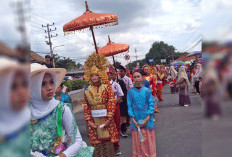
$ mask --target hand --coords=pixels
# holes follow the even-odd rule
[[[98,126],[94,123],[90,121],[88,121],[88,125],[90,125],[93,129],[97,129]]]
[[[140,126],[139,125],[134,118],[132,120],[136,127]]]
[[[58,156],[60,157],[65,157],[67,156],[63,153]]]
[[[145,127],[147,124],[150,118],[150,116],[146,116],[148,117],[145,119],[144,118],[143,124],[140,125],[140,127]]]
[[[108,128],[111,122],[111,120],[109,118],[104,124],[104,128]]]

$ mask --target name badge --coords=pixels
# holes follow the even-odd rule
[[[158,80],[157,83],[162,83],[162,81]]]
[[[91,113],[92,117],[103,117],[107,116],[107,109],[102,109],[100,110],[91,110]]]

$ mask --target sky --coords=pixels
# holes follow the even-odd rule
[[[131,58],[129,62],[135,60],[135,48],[137,51],[138,59],[143,59],[145,55],[149,50],[153,42],[158,41],[163,41],[175,47],[178,51],[182,52],[186,51],[189,52],[201,50],[201,43],[196,45],[203,35],[204,39],[211,40],[219,37],[219,35],[213,35],[215,31],[223,37],[227,39],[232,38],[231,33],[231,26],[229,22],[232,16],[229,15],[222,19],[231,8],[231,4],[230,0],[215,0],[213,4],[208,0],[200,1],[202,0],[148,0],[144,1],[140,0],[88,0],[89,9],[94,12],[101,13],[112,13],[118,15],[119,24],[115,26],[102,28],[98,29],[94,29],[96,40],[99,47],[106,46],[109,34],[112,41],[116,43],[124,43],[130,45],[129,54]],[[63,25],[80,16],[85,12],[85,4],[84,0],[31,0],[30,5],[30,13],[31,17],[29,22],[30,24],[28,36],[31,43],[31,49],[43,56],[50,53],[49,47],[46,43],[45,35],[47,36],[42,25],[55,23],[53,28],[57,27],[56,31],[52,32],[53,35],[58,34],[57,37],[52,38],[53,47],[63,45],[54,49],[54,53],[64,57],[69,57],[74,60],[83,64],[88,55],[94,51],[93,41],[91,32],[87,30],[73,34],[64,36],[63,29]],[[15,28],[16,20],[11,16],[15,16],[12,7],[5,2],[1,2],[6,6],[0,11],[3,15],[6,11],[10,12],[7,16],[3,16],[3,22],[10,25],[1,25],[0,38],[4,40],[9,46],[14,46],[20,39],[20,35]],[[115,55],[115,59],[124,65],[127,64],[123,57],[126,53]],[[229,32],[228,34],[224,29],[226,25]],[[223,11],[222,15],[214,11]],[[221,21],[220,24],[214,24],[218,21]],[[111,56],[108,61],[112,62]],[[9,32],[3,31],[9,29]]]

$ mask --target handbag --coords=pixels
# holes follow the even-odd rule
[[[51,150],[52,153],[57,155],[60,154],[67,149],[69,144],[71,143],[71,139],[68,140],[68,142],[63,142],[62,124],[62,117],[63,109],[62,111],[62,106],[61,104],[58,108],[57,119],[57,127],[58,137],[58,141],[55,142],[54,146]],[[88,146],[87,146],[85,142],[83,140],[83,146],[78,152],[75,156],[76,157],[92,157],[94,152],[94,147]]]
[[[52,153],[57,155],[62,153],[65,149],[66,150],[68,145],[67,142],[63,142],[62,124],[62,107],[64,106],[60,105],[58,106],[57,119],[56,117],[57,121],[57,129],[58,137],[58,141],[55,142],[54,147],[51,148],[51,151]]]
[[[186,82],[184,82],[180,84],[179,87],[181,89],[185,89],[186,86]]]

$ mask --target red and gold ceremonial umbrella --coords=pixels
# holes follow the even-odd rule
[[[114,66],[115,64],[115,62],[114,55],[124,52],[128,51],[129,49],[129,45],[127,44],[121,44],[115,43],[110,40],[110,36],[108,34],[108,38],[109,40],[106,46],[102,47],[99,49],[98,50],[99,54],[101,54],[107,57],[110,56],[114,57],[113,58]]]
[[[96,28],[102,25],[103,26],[110,26],[117,25],[118,23],[118,17],[114,14],[96,13],[93,12],[89,10],[88,5],[86,0],[85,2],[86,6],[86,10],[82,16],[78,17],[75,19],[71,21],[63,26],[63,31],[66,33],[73,32],[87,28],[91,28],[90,29],[92,33],[94,43],[97,54],[98,52],[98,51],[97,47],[94,33],[93,28],[94,27]]]

